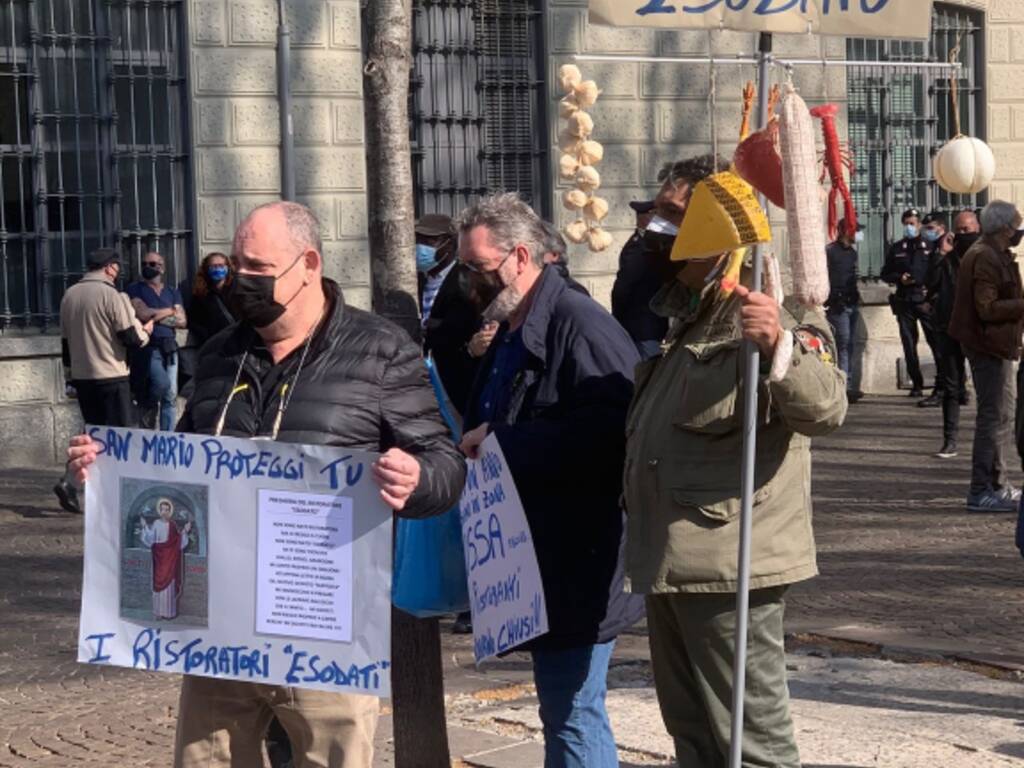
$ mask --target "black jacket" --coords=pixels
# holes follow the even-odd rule
[[[927,274],[932,251],[931,246],[921,237],[905,238],[893,244],[888,251],[880,276],[882,280],[896,287],[895,296],[898,301],[911,304],[920,304],[927,301]],[[910,285],[904,285],[901,280],[902,274],[910,274],[911,281]]]
[[[281,442],[326,445],[382,452],[396,446],[415,456],[421,464],[421,479],[401,516],[425,517],[446,512],[455,506],[463,489],[466,465],[453,443],[439,412],[419,348],[400,328],[382,318],[345,305],[342,291],[333,281],[323,281],[331,307],[329,315],[313,341],[284,416],[278,438]],[[263,393],[259,356],[251,352],[259,346],[259,336],[249,327],[240,323],[213,337],[202,349],[195,378],[195,390],[178,425],[179,431],[212,435],[245,352],[251,350],[239,381],[250,387],[233,398],[222,434],[239,438],[271,433],[276,414],[281,386]],[[301,348],[286,359],[282,384],[298,364]]]
[[[424,328],[424,353],[432,355],[440,378],[452,404],[462,416],[476,373],[479,361],[469,354],[467,344],[481,327],[482,321],[480,311],[472,297],[468,285],[468,271],[460,264],[456,264],[441,285]],[[419,296],[421,307],[425,282],[422,272],[419,277]]]
[[[545,591],[550,632],[527,646],[531,648],[566,648],[610,640],[643,616],[642,597],[625,593],[623,560],[624,528],[620,503],[625,445],[625,420],[633,389],[633,370],[638,361],[637,349],[619,325],[596,302],[568,288],[556,270],[549,267],[542,272],[522,334],[528,357],[526,369],[515,379],[508,409],[491,423],[515,481],[532,531]],[[467,430],[480,424],[477,406],[496,350],[509,329],[504,323],[484,360],[467,411]]]
[[[661,341],[668,332],[668,320],[654,313],[650,308],[650,301],[664,283],[663,275],[653,264],[654,259],[645,246],[643,237],[638,231],[624,246],[620,256],[619,269],[613,286],[611,299],[613,315],[636,343],[647,341]]]
[[[846,246],[837,241],[830,244],[826,249],[827,262],[830,285],[830,293],[825,305],[828,310],[836,312],[849,308],[856,308],[860,303],[860,298],[858,286],[858,253],[855,248]]]
[[[205,295],[200,297],[192,295],[186,309],[188,328],[192,335],[195,347],[202,347],[209,339],[236,322],[235,318],[229,309],[221,293],[212,289]]]

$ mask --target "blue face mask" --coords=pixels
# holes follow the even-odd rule
[[[427,272],[437,265],[437,248],[423,244],[416,244],[416,260],[418,272]]]
[[[229,272],[228,266],[212,266],[207,269],[207,275],[213,282],[218,283],[226,279]]]
[[[923,231],[923,236],[926,241],[931,242],[935,242],[940,238],[941,234],[938,230],[931,229],[927,229]]]
[[[916,238],[919,233],[918,228],[914,225],[909,224],[905,226],[905,233],[906,237],[911,238]]]

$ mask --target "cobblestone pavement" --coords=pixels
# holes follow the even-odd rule
[[[929,457],[940,443],[938,410],[918,411],[907,398],[869,398],[853,408],[848,425],[838,434],[818,443],[815,458],[816,525],[821,547],[821,577],[791,590],[790,629],[887,645],[942,652],[1024,666],[1018,635],[1024,623],[1024,563],[1013,546],[1013,516],[971,516],[962,510],[969,471],[969,454],[948,463]],[[178,683],[177,677],[78,665],[74,661],[81,569],[81,519],[60,512],[49,492],[55,473],[43,469],[0,472],[0,768],[96,766],[169,766]],[[465,656],[464,642],[445,637],[448,684],[452,696],[528,679],[528,668],[482,674],[453,660]],[[645,651],[642,636],[620,644],[625,655],[641,659]],[[969,447],[971,411],[965,411],[962,444]],[[456,727],[453,742],[483,738]],[[1019,466],[1014,452],[1009,454],[1011,468]]]
[[[950,461],[931,457],[941,442],[941,409],[918,409],[908,397],[868,398],[851,407],[848,423],[836,434],[815,442],[813,484],[821,577],[795,587],[789,594],[789,630],[809,631],[889,646],[927,650],[1024,667],[1024,649],[1019,640],[1024,617],[1024,561],[1014,545],[1016,515],[967,513],[964,508],[969,481],[974,408],[963,409],[959,457]],[[1019,486],[1023,479],[1016,450],[1008,444],[1004,452],[1011,480]]]

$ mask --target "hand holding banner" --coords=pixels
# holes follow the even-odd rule
[[[477,662],[510,650],[548,632],[548,625],[543,588],[531,532],[523,507],[497,438],[492,433],[480,446],[480,458],[468,462],[466,486],[459,504],[474,634],[474,651]]]

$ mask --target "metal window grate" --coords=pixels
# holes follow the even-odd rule
[[[865,225],[865,239],[860,252],[861,276],[878,277],[887,247],[899,234],[901,212],[914,206],[924,212],[935,210],[948,212],[984,204],[985,194],[974,196],[952,195],[940,189],[932,180],[932,158],[940,146],[953,135],[953,120],[948,73],[913,69],[871,67],[866,65],[849,67],[847,81],[850,150],[857,168],[850,185],[861,222]],[[984,138],[982,13],[937,3],[934,7],[931,41],[848,39],[846,56],[851,60],[882,60],[898,62],[946,62],[959,39],[961,45],[960,98],[962,132]]]
[[[188,146],[184,106],[187,95],[183,73],[182,0],[0,0],[0,330],[55,325],[63,292],[84,273],[87,254],[99,246],[122,246],[137,272],[143,251],[160,250],[168,262],[169,280],[183,277],[189,266],[192,235],[188,225]]]
[[[417,214],[439,212],[454,215],[479,196],[498,191],[517,191],[542,212],[548,207],[547,136],[545,105],[545,64],[541,49],[543,18],[539,0],[416,0],[414,7],[414,68],[410,98],[414,179]]]

